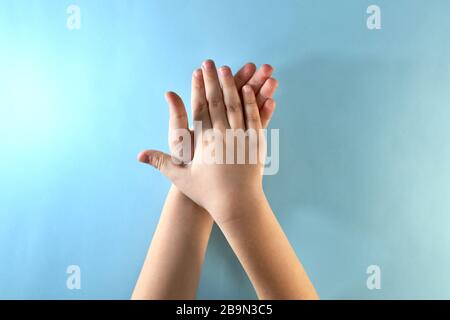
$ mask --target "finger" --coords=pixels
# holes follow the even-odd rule
[[[251,63],[247,63],[238,71],[234,77],[236,85],[238,91],[240,91],[245,84],[249,81],[254,74],[256,70],[256,68],[255,64]]]
[[[219,130],[224,131],[229,127],[228,121],[226,115],[225,104],[224,106],[223,96],[218,77],[216,68],[214,62],[211,60],[206,60],[202,65],[203,74],[206,96],[208,103],[209,113],[211,120],[212,127]]]
[[[255,73],[248,82],[247,84],[251,86],[256,95],[258,94],[265,81],[270,78],[273,72],[273,67],[267,64],[263,64]]]
[[[261,109],[266,101],[267,99],[272,98],[278,86],[278,82],[275,78],[270,78],[265,81],[257,95],[257,103],[259,108]]]
[[[168,92],[164,95],[169,106],[169,128],[168,141],[170,150],[173,155],[177,154],[178,147],[179,147],[181,142],[187,139],[191,140],[191,136],[190,132],[188,128],[188,118],[186,110],[184,104],[182,100],[176,93],[172,92]]]
[[[224,66],[219,69],[220,79],[222,86],[224,101],[226,108],[227,115],[228,121],[232,129],[245,129],[243,112],[239,94],[237,89],[235,83],[232,73],[229,67]]]
[[[169,130],[184,129],[188,129],[188,119],[186,111],[184,104],[182,100],[176,93],[172,92],[168,92],[164,95],[169,106]]]
[[[261,128],[261,122],[260,118],[259,109],[256,103],[256,98],[253,90],[250,85],[244,85],[242,92],[244,105],[245,115],[246,129],[253,129],[257,130]]]
[[[204,128],[211,128],[211,122],[209,113],[208,108],[208,103],[206,97],[205,87],[204,84],[203,73],[201,69],[198,69],[194,71],[192,78],[191,93],[191,103],[193,115],[193,121],[201,121]]]
[[[276,105],[275,101],[270,98],[268,98],[265,102],[260,110],[259,109],[260,114],[261,124],[262,128],[267,128],[268,125],[272,117],[272,115],[276,107]]]
[[[176,159],[169,155],[160,151],[152,150],[147,150],[139,153],[138,157],[138,161],[148,164],[152,166],[157,169],[170,180],[175,183],[187,173],[188,167],[180,165]]]

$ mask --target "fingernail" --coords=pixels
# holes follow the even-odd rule
[[[173,93],[171,91],[167,91],[164,96],[167,103],[168,101],[169,103],[170,97],[170,95]]]
[[[214,64],[213,60],[209,59],[203,62],[203,68],[206,70],[210,70],[214,68]]]
[[[261,67],[261,68],[266,75],[270,75],[273,71],[273,67],[271,65],[267,64],[263,64]]]
[[[222,76],[227,76],[231,75],[231,71],[229,67],[227,66],[222,66],[219,70]]]
[[[202,79],[202,70],[200,69],[196,69],[193,74],[194,74],[194,77],[198,79]]]
[[[138,161],[142,163],[147,163],[149,162],[149,158],[147,154],[143,153],[140,153],[138,156]]]

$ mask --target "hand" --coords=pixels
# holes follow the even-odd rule
[[[234,219],[226,213],[236,211],[224,209],[241,200],[263,196],[260,163],[230,164],[222,165],[215,163],[205,163],[205,159],[211,155],[210,141],[203,138],[196,140],[192,164],[184,165],[178,165],[172,161],[170,156],[160,152],[151,150],[142,152],[139,156],[139,160],[150,164],[157,168],[170,179],[177,187],[181,191],[199,205],[208,210],[217,222]],[[240,130],[252,129],[258,130],[268,123],[269,117],[263,117],[271,114],[275,106],[274,100],[264,97],[264,87],[276,87],[276,80],[264,84],[256,97],[251,85],[245,85],[242,91],[243,105],[238,92],[239,78],[236,84],[228,67],[221,67],[220,72],[220,83],[214,63],[206,60],[201,70],[194,72],[192,83],[193,92],[192,99],[192,105],[194,116],[194,121],[201,121],[202,127],[201,133],[205,134],[212,129],[224,136],[227,129],[234,133]],[[181,99],[175,93],[168,93],[166,97],[171,109],[171,114],[176,114],[175,121],[171,122],[170,128],[187,128],[187,118],[185,108]],[[247,137],[245,151],[247,155],[250,151]],[[230,141],[224,140],[225,150],[229,149]],[[258,101],[263,101],[261,111],[257,106]],[[237,154],[236,145],[231,151],[233,155]],[[172,147],[176,144],[172,141]],[[256,148],[260,149],[257,143]]]
[[[275,104],[272,98],[278,86],[278,81],[272,77],[273,67],[267,64],[263,64],[257,71],[254,63],[247,63],[238,71],[234,77],[237,90],[241,92],[244,85],[250,85],[257,94],[257,102],[260,113],[261,123],[264,129],[268,126],[275,108]],[[172,155],[176,155],[179,142],[176,132],[180,129],[187,129],[190,133],[193,142],[194,134],[193,130],[188,129],[188,117],[185,109],[178,107],[183,104],[181,99],[176,93],[168,92],[166,98],[170,107],[169,122],[168,144]],[[201,95],[198,91],[197,80],[194,76],[196,72],[201,72],[200,68],[193,73],[191,94],[192,98]],[[193,106],[196,101],[192,101]],[[192,153],[190,161],[192,160]]]
[[[143,267],[132,296],[135,299],[194,299],[196,295],[200,274],[213,222],[209,213],[172,185],[165,202],[158,225],[156,230]],[[248,63],[241,68],[234,77],[239,92],[245,83],[252,86],[257,93],[257,100],[262,121],[266,126],[271,116],[274,106],[267,99],[272,97],[277,87],[277,81],[271,77],[273,69],[268,65],[262,65],[257,72],[254,64]],[[169,137],[176,137],[176,132],[179,128],[187,131],[187,115],[184,108],[178,108],[177,103],[180,99],[175,95],[169,94],[170,115],[169,124]],[[176,154],[178,143],[176,139],[169,139],[169,145],[172,154]],[[198,86],[193,86],[192,97],[199,96],[196,92]],[[194,138],[193,131],[189,131],[188,141]],[[190,153],[188,161],[193,160]]]
[[[262,128],[265,124],[264,110],[273,111],[275,104],[270,98],[265,101],[262,109],[258,109],[259,93],[256,97],[251,85],[245,85],[242,90],[242,99],[229,69],[225,67],[220,68],[220,81],[213,61],[205,61],[202,69],[194,72],[192,103],[194,119],[201,123],[203,129],[195,128],[193,137],[189,130],[185,141],[194,141],[194,152],[183,153],[183,158],[187,155],[187,164],[177,165],[170,156],[158,151],[148,150],[139,154],[139,160],[148,163],[157,168],[170,179],[179,190],[196,203],[208,211],[218,224],[228,242],[238,258],[261,299],[317,299],[318,297],[313,286],[270,207],[263,193],[260,163],[231,164],[205,163],[204,159],[214,154],[219,161],[221,150],[230,150],[234,159],[239,150],[235,145],[231,148],[229,139],[221,140],[225,147],[210,149],[211,140],[203,139],[203,135],[213,129],[222,136],[228,129],[234,134],[241,130]],[[173,273],[168,267],[176,265],[177,258],[168,259],[173,263],[165,263],[165,259],[158,259],[157,253],[162,253],[164,248],[160,243],[171,243],[171,253],[179,256],[186,252],[193,252],[181,244],[187,241],[175,241],[176,246],[160,236],[170,232],[159,232],[151,243],[157,249],[149,250],[148,266],[155,265],[155,261],[161,262],[159,266],[147,268],[149,272],[143,272],[156,282],[147,281],[143,275],[141,283],[148,283],[148,287],[152,288]],[[173,127],[187,130],[187,115],[182,101],[175,93],[168,93],[166,97],[169,104]],[[193,246],[199,254],[196,262],[201,261],[206,245]],[[190,236],[181,239],[192,239],[192,227],[182,222],[183,230]],[[201,236],[195,243],[206,244],[206,236]],[[246,154],[253,150],[246,143],[244,150]],[[198,275],[200,269],[197,263],[193,273]],[[198,283],[198,278],[185,288],[193,288],[193,283]],[[260,148],[258,142],[254,148],[258,152]],[[186,290],[192,297],[192,290]],[[168,281],[173,284],[180,280]],[[161,274],[161,269],[169,271]],[[208,230],[201,235],[210,234]]]

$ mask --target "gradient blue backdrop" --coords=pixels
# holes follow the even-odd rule
[[[279,104],[271,126],[281,129],[280,174],[265,179],[265,189],[275,212],[323,298],[450,298],[450,60],[450,2],[446,0],[262,1],[117,1],[108,0],[50,1],[0,0],[0,298],[129,298],[154,230],[169,184],[159,173],[136,162],[136,152],[149,147],[167,150],[166,135],[168,114],[162,93],[173,89],[189,101],[190,75],[203,59],[212,58],[235,69],[248,61],[274,64],[280,85],[276,98]],[[214,229],[200,283],[199,298],[256,298],[250,283],[220,232]],[[372,3],[382,7],[382,30],[372,32],[366,28],[366,9]],[[382,269],[382,290],[369,291],[366,287],[366,268],[375,263]],[[82,290],[66,289],[66,267],[73,264],[82,267]],[[68,4],[81,6],[81,30],[69,31],[66,26]]]

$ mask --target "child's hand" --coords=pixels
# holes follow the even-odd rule
[[[260,113],[261,122],[263,127],[266,128],[271,120],[275,105],[271,99],[277,88],[278,84],[277,80],[271,77],[273,70],[272,65],[264,64],[256,71],[256,66],[252,63],[247,63],[238,71],[234,77],[237,90],[241,92],[244,85],[249,84],[257,94],[257,102]],[[177,130],[182,129],[188,130],[193,142],[194,136],[194,132],[188,126],[188,117],[185,108],[177,108],[180,99],[175,93],[167,93],[173,97],[168,98],[168,103],[176,103],[170,110],[169,121],[168,144],[172,155],[176,155],[179,144],[179,140],[177,134]],[[196,72],[201,72],[201,70],[196,70],[193,75],[191,95],[194,97],[199,95],[199,88],[196,84],[198,80],[195,77]],[[193,151],[191,157],[189,160],[192,160]]]
[[[275,106],[273,99],[259,99],[250,85],[245,85],[242,90],[242,99],[229,68],[223,66],[220,70],[220,80],[213,62],[207,60],[201,69],[194,73],[192,102],[193,118],[201,123],[202,129],[194,128],[195,146],[192,159],[192,152],[183,153],[182,158],[187,160],[188,164],[179,165],[168,155],[158,151],[144,151],[139,154],[139,160],[157,168],[172,181],[179,190],[196,203],[208,211],[219,226],[228,242],[238,258],[252,283],[260,299],[317,299],[318,297],[313,286],[271,209],[262,189],[261,163],[249,163],[249,158],[245,157],[245,164],[220,164],[204,161],[214,153],[226,155],[215,160],[226,159],[227,150],[235,161],[239,153],[238,145],[229,146],[234,139],[223,138],[224,148],[210,148],[212,142],[203,135],[211,129],[225,136],[228,129],[234,134],[243,130],[251,129],[258,130],[262,128],[270,117],[263,114],[271,114]],[[168,93],[166,97],[170,107],[172,126],[187,131],[187,136],[183,135],[184,139],[191,141],[193,137],[187,128],[187,115],[182,101],[175,93]],[[244,153],[264,150],[264,144],[256,144],[249,147],[247,136]],[[164,261],[155,254],[148,261]],[[265,100],[263,108],[258,109],[258,100]],[[160,274],[155,278],[159,284]],[[204,238],[205,233],[200,233],[200,238]],[[182,246],[180,253],[186,252]],[[167,277],[171,272],[162,275]],[[177,249],[181,246],[171,246]],[[163,263],[164,268],[169,264]],[[190,233],[189,238],[194,238]]]
[[[192,103],[194,121],[201,121],[202,127],[202,137],[196,137],[193,160],[189,165],[179,165],[168,155],[158,151],[151,150],[140,153],[139,160],[148,163],[157,168],[175,184],[178,189],[198,204],[208,210],[218,223],[236,218],[227,213],[236,212],[232,207],[244,200],[264,197],[262,187],[261,164],[263,157],[258,157],[258,163],[249,163],[248,155],[252,153],[259,156],[261,150],[265,148],[263,140],[260,136],[257,144],[251,147],[247,136],[245,140],[245,164],[218,164],[216,159],[211,163],[211,155],[218,151],[211,148],[211,142],[206,135],[209,128],[226,138],[226,131],[233,134],[240,130],[254,129],[257,133],[269,120],[264,114],[271,114],[275,106],[274,101],[260,96],[256,97],[251,85],[245,85],[242,89],[242,104],[236,84],[229,67],[221,67],[220,72],[220,83],[214,63],[209,60],[202,65],[202,70],[198,70],[194,73],[192,86],[193,90]],[[172,118],[180,123],[171,123],[171,127],[187,128],[187,120],[185,108],[181,99],[175,93],[168,93],[166,97],[170,106],[172,115],[180,115]],[[231,154],[231,159],[236,160],[239,151],[236,144],[232,146],[233,139],[223,139],[224,150],[222,159],[225,163],[227,152]],[[264,101],[261,111],[261,117],[257,101]]]

